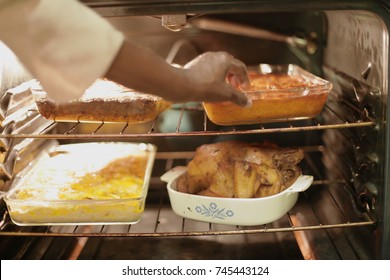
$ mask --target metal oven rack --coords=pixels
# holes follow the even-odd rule
[[[257,227],[224,226],[225,230],[218,230],[219,227],[213,224],[209,224],[201,226],[202,230],[190,231],[188,224],[194,223],[184,218],[175,219],[178,224],[172,227],[173,231],[160,230],[161,218],[170,210],[162,203],[166,194],[163,188],[160,194],[161,198],[161,203],[154,205],[149,208],[147,203],[145,212],[148,217],[153,216],[153,222],[148,221],[148,230],[144,232],[138,232],[139,225],[117,226],[113,225],[83,226],[66,226],[30,227],[19,227],[13,224],[9,218],[7,212],[4,213],[0,226],[0,236],[29,236],[74,237],[162,237],[185,236],[225,235],[246,234],[284,232],[330,229],[371,226],[375,226],[376,222],[368,215],[365,216],[365,220],[356,222],[350,221],[348,217],[344,217],[344,221],[336,224],[324,224],[320,223],[303,225],[297,219],[296,214],[303,205],[311,205],[308,197],[301,197],[298,203],[286,216],[289,222],[289,226],[283,227],[276,227],[271,224],[262,225]],[[318,187],[325,186],[331,182],[324,180],[314,180],[313,186]],[[152,178],[151,184],[158,185],[157,178]],[[333,207],[340,209],[336,202]],[[311,215],[317,216],[313,209]]]
[[[143,127],[143,132],[134,133],[128,132],[129,124],[124,124],[117,128],[117,133],[99,133],[106,125],[110,125],[103,122],[95,124],[93,128],[87,133],[78,133],[77,129],[85,125],[80,122],[71,123],[67,130],[60,133],[54,133],[46,134],[59,124],[54,121],[40,132],[35,134],[25,134],[21,133],[15,134],[3,134],[2,137],[11,139],[20,138],[61,139],[81,140],[86,139],[102,140],[103,139],[112,139],[119,140],[149,137],[181,137],[235,135],[264,134],[308,131],[362,127],[375,125],[375,121],[366,116],[367,120],[360,120],[353,122],[343,121],[340,116],[340,122],[331,124],[326,124],[317,118],[312,119],[308,122],[303,124],[302,123],[296,124],[294,120],[278,123],[278,127],[270,127],[265,124],[261,124],[249,126],[231,126],[221,130],[217,130],[209,126],[211,124],[201,106],[195,106],[189,107],[184,105],[179,107],[173,108],[169,111],[178,111],[179,115],[176,120],[170,120],[170,122],[176,124],[173,130],[163,132],[156,129],[155,124],[158,122],[159,118]],[[203,127],[189,131],[182,131],[182,121],[185,112],[202,112],[203,116]],[[326,108],[333,114],[338,114],[329,107]]]

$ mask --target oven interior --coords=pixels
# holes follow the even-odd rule
[[[295,64],[333,83],[333,89],[321,114],[314,119],[284,122],[223,127],[211,123],[199,103],[176,104],[153,122],[139,125],[115,124],[57,123],[40,118],[30,96],[19,96],[8,90],[31,78],[11,55],[9,59],[2,60],[1,99],[2,128],[1,145],[2,151],[1,190],[5,193],[9,188],[11,179],[28,165],[40,151],[53,143],[68,143],[106,141],[150,142],[157,145],[158,150],[144,214],[140,222],[134,225],[19,227],[10,222],[4,202],[1,203],[0,251],[3,259],[389,259],[390,233],[390,187],[388,181],[389,131],[387,127],[388,65],[390,13],[385,13],[379,2],[364,9],[326,9],[320,5],[311,9],[269,7],[259,1],[234,6],[234,10],[215,3],[208,8],[194,5],[193,12],[180,13],[184,7],[180,5],[155,8],[151,3],[149,10],[125,5],[111,5],[86,1],[130,39],[155,51],[171,63],[182,65],[202,52],[224,50],[252,66],[260,63],[279,64]],[[185,165],[192,157],[196,148],[201,145],[231,139],[254,142],[271,141],[283,146],[300,147],[306,152],[302,165],[303,173],[315,176],[313,187],[301,194],[297,204],[282,218],[273,223],[252,227],[230,226],[199,222],[181,218],[172,212],[164,184],[159,178],[166,171],[177,165]],[[10,54],[4,45],[1,52]]]

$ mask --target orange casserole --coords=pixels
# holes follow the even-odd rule
[[[330,82],[317,77],[295,65],[291,65],[281,68],[271,68],[261,64],[258,69],[250,69],[248,73],[251,83],[250,88],[244,91],[252,101],[252,106],[249,108],[244,108],[230,102],[214,103],[203,103],[204,108],[209,119],[214,123],[220,125],[234,125],[264,123],[282,121],[300,119],[312,118],[319,114],[322,110],[332,86]],[[267,72],[263,71],[266,69],[270,70]]]

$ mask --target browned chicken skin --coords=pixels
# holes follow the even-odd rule
[[[187,173],[178,180],[178,190],[184,192],[195,194],[212,196],[246,198],[269,196],[280,192],[289,187],[301,173],[298,163],[303,159],[304,154],[301,149],[285,148],[281,148],[272,143],[256,144],[234,141],[227,141],[218,143],[202,145],[196,151],[194,158],[189,162],[188,166]]]

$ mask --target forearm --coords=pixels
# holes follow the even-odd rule
[[[183,68],[177,68],[172,66],[167,63],[160,57],[146,48],[133,44],[129,41],[125,41],[106,75],[107,78],[130,88],[159,96],[174,102],[202,101],[215,102],[230,101],[242,106],[246,106],[250,105],[246,95],[238,91],[226,82],[228,77],[234,77],[236,84],[246,87],[249,83],[246,67],[243,63],[225,52],[208,52],[201,55],[191,61]]]
[[[165,62],[163,58],[159,56],[147,48],[142,47],[125,40],[116,58],[107,73],[106,78],[121,84],[125,86],[139,91],[157,95],[171,101],[190,101],[192,96],[190,92],[183,92],[190,89],[190,82],[185,74],[185,70],[176,68]]]

